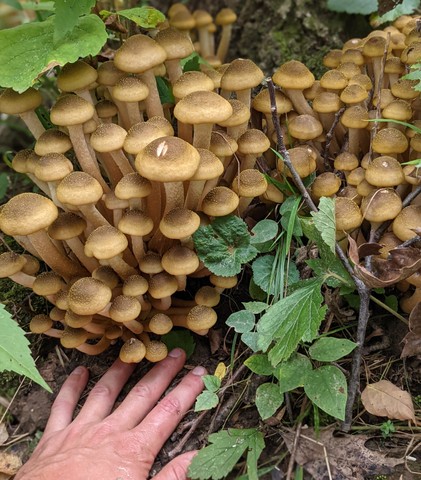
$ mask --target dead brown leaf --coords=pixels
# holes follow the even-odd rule
[[[22,465],[21,459],[16,455],[6,452],[0,452],[0,472],[6,475],[15,475],[19,469]]]
[[[415,306],[411,312],[409,319],[409,333],[403,338],[404,346],[401,356],[401,358],[418,355],[421,354],[421,301],[415,305]]]
[[[403,460],[386,457],[383,453],[371,450],[365,447],[368,436],[343,434],[334,437],[334,430],[330,428],[317,433],[312,429],[302,429],[295,455],[295,461],[305,469],[316,480],[326,480],[330,478],[337,480],[363,480],[367,476],[382,475],[391,475],[395,466],[403,462]],[[293,448],[295,432],[288,432],[282,435],[290,452]]]
[[[411,395],[407,392],[402,390],[387,380],[381,380],[378,382],[367,385],[361,395],[361,401],[368,412],[374,415],[386,417],[390,419],[409,420],[415,422],[415,413]]]
[[[349,235],[349,252],[348,250],[349,257],[354,264],[354,270],[356,275],[370,288],[384,288],[395,284],[401,280],[405,279],[421,268],[421,252],[419,248],[413,247],[399,247],[391,250],[387,259],[383,259],[373,255],[371,262],[371,270],[367,269],[363,262],[360,262],[361,258],[360,252],[357,246],[356,242]],[[378,244],[374,244],[372,250],[369,244],[365,244],[361,252],[365,255],[371,251],[376,251]]]

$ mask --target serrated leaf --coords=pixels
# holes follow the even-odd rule
[[[221,385],[221,379],[214,375],[204,375],[202,378],[203,381],[206,389],[209,391],[214,393],[218,391]]]
[[[345,375],[336,367],[331,365],[326,365],[312,371],[307,377],[306,383],[304,385],[304,390],[309,399],[322,410],[332,416],[340,420],[344,420],[345,414],[345,409],[347,398],[347,384]]]
[[[66,39],[53,46],[54,24],[53,17],[49,17],[46,21],[29,23],[13,28],[0,31],[0,43],[2,47],[0,51],[0,63],[2,67],[0,71],[0,85],[4,87],[10,87],[21,93],[31,86],[40,74],[56,65],[62,65],[75,62],[80,57],[97,54],[108,38],[103,22],[95,15],[88,15],[80,18],[76,26]]]
[[[166,19],[164,14],[158,10],[152,7],[145,6],[128,9],[120,10],[116,13],[120,16],[122,16],[132,21],[141,27],[147,29],[154,28],[161,23],[163,23]]]
[[[194,411],[197,412],[202,411],[209,410],[217,406],[219,402],[219,398],[217,394],[208,390],[203,391],[197,398],[194,407]]]
[[[5,310],[4,305],[0,304],[0,371],[13,371],[20,375],[23,375],[37,383],[49,392],[51,392],[51,389],[41,376],[36,367],[29,348],[29,342],[25,336],[25,333],[12,318],[9,312]]]
[[[275,292],[273,269],[275,258],[273,255],[265,255],[258,258],[254,261],[252,265],[253,277],[255,283],[266,293],[272,296]]]
[[[255,316],[252,312],[245,310],[241,310],[231,314],[226,321],[226,323],[229,327],[233,327],[237,333],[243,333],[251,331],[255,325]]]
[[[273,375],[274,371],[273,367],[269,361],[266,354],[254,354],[245,360],[244,364],[254,373],[258,375],[268,376]]]
[[[234,467],[243,454],[247,451],[247,471],[249,480],[258,480],[257,473],[257,461],[264,447],[264,443],[263,434],[255,429],[228,429],[210,435],[209,438],[210,445],[202,449],[198,453],[193,459],[189,467],[188,476],[193,480],[197,479],[202,480],[212,479],[217,480],[224,478]]]
[[[332,362],[344,357],[354,350],[356,348],[357,344],[347,339],[336,338],[332,337],[322,337],[315,342],[309,349],[309,353],[312,359],[319,361]]]
[[[335,254],[336,233],[335,212],[335,204],[333,199],[325,197],[321,197],[319,203],[318,207],[319,211],[317,213],[311,212],[313,219],[315,227],[318,231],[320,233],[321,237],[332,253]]]
[[[327,0],[327,9],[338,12],[344,12],[350,14],[355,14],[368,15],[376,11],[378,7],[377,0],[354,0],[349,2],[345,2],[342,0]]]
[[[247,346],[254,352],[256,352],[259,350],[258,343],[258,336],[257,332],[246,332],[241,335],[241,341]]]
[[[56,44],[70,33],[77,24],[80,16],[90,13],[91,8],[95,5],[95,0],[55,0],[54,34],[54,43]]]
[[[256,248],[250,244],[250,236],[247,226],[243,220],[236,216],[231,215],[217,218],[209,225],[200,227],[193,235],[196,250],[199,257],[207,268],[214,274],[222,276],[232,276],[238,274],[241,270],[243,264],[250,261],[255,258],[258,252]]]
[[[366,386],[361,395],[361,401],[368,412],[374,415],[380,416],[384,416],[390,419],[410,420],[416,423],[414,407],[410,393],[403,390],[386,380],[380,380],[379,382],[373,383]]]
[[[242,303],[245,309],[255,314],[257,314],[261,313],[268,308],[268,304],[264,302],[244,302]]]
[[[182,348],[186,353],[187,360],[192,355],[195,349],[196,344],[192,335],[191,332],[185,329],[175,329],[160,337],[160,340],[164,342],[167,347],[169,352],[175,348]]]
[[[267,310],[257,324],[257,331],[259,335],[258,345],[263,351],[267,350],[272,341],[275,342],[268,355],[270,361],[274,367],[280,362],[289,358],[296,348],[301,340],[306,341],[310,341],[316,337],[319,326],[326,314],[327,306],[322,306],[323,298],[320,291],[323,279],[315,278],[305,282],[304,286],[297,289],[290,295],[281,299]]]
[[[283,402],[283,394],[279,390],[278,385],[271,383],[264,383],[259,386],[256,390],[256,394],[255,401],[257,409],[262,420],[264,420],[272,416],[276,412]]]
[[[278,234],[279,228],[278,223],[269,219],[265,219],[260,221],[255,225],[251,231],[253,235],[251,238],[251,243],[255,245],[265,243],[269,241],[274,240]]]
[[[287,392],[295,389],[299,387],[303,387],[306,381],[307,377],[313,370],[311,362],[306,355],[294,353],[289,359],[281,363],[275,371],[275,375],[279,382],[279,388],[280,392]]]

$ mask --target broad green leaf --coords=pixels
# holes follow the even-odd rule
[[[234,328],[237,333],[241,333],[250,332],[254,328],[255,324],[255,316],[252,312],[245,310],[241,310],[231,314],[226,321],[227,325]]]
[[[244,364],[254,373],[258,375],[268,376],[273,375],[274,371],[273,367],[270,363],[268,359],[266,354],[254,354],[245,360]]]
[[[418,83],[413,86],[414,90],[419,91],[421,91],[421,68],[420,64],[416,64],[418,65],[412,65],[411,67],[411,71],[407,74],[402,77],[403,79],[412,80],[418,81]]]
[[[2,200],[6,193],[8,189],[9,185],[9,177],[7,173],[0,173],[0,201]]]
[[[54,43],[56,44],[70,33],[77,24],[80,16],[88,14],[95,4],[95,0],[55,0],[55,12],[56,14],[54,18]]]
[[[253,352],[257,352],[259,350],[258,343],[258,336],[257,332],[246,332],[241,335],[241,339],[244,344],[250,348]]]
[[[301,201],[300,197],[291,196],[285,200],[285,202],[281,205],[280,212],[282,215],[281,220],[281,224],[284,229],[292,236],[299,237],[303,234],[300,222],[298,220],[297,214]]]
[[[209,226],[201,226],[193,235],[196,250],[199,257],[207,268],[214,274],[222,276],[232,276],[238,274],[241,270],[243,264],[250,261],[255,258],[258,252],[255,247],[250,244],[250,236],[247,226],[243,220],[236,216],[230,215],[231,216],[218,217]]]
[[[318,278],[307,280],[302,287],[297,289],[290,295],[281,299],[267,310],[257,324],[257,331],[259,335],[258,345],[265,352],[273,341],[274,343],[268,354],[269,359],[274,367],[280,362],[289,358],[296,348],[301,340],[306,341],[310,341],[316,337],[319,326],[326,314],[327,306],[322,306],[323,298],[320,290],[324,279]]]
[[[175,348],[182,348],[186,353],[187,358],[190,358],[194,351],[196,346],[193,335],[192,336],[191,332],[185,329],[174,329],[159,338],[166,344],[169,352]]]
[[[217,394],[208,390],[205,390],[198,396],[195,403],[194,410],[196,412],[207,410],[209,410],[217,406],[219,402],[219,399]]]
[[[198,453],[193,459],[188,471],[188,476],[193,480],[197,479],[202,480],[212,479],[217,480],[224,478],[230,473],[244,453],[247,453],[247,472],[249,480],[258,480],[257,473],[257,461],[264,447],[264,443],[263,434],[256,429],[228,429],[210,435],[209,438],[210,445],[202,449]]]
[[[22,2],[21,4],[23,9],[26,10],[41,11],[54,12],[55,10],[55,1],[46,1],[36,2],[32,1],[34,2]]]
[[[253,277],[254,282],[266,293],[270,295],[274,295],[275,291],[273,267],[275,259],[274,255],[265,255],[260,257],[259,257],[254,261],[252,265]]]
[[[268,308],[268,304],[264,302],[244,302],[242,303],[245,309],[255,314],[257,314],[261,313]]]
[[[122,16],[132,21],[141,27],[146,29],[155,28],[159,24],[165,22],[165,15],[158,10],[152,7],[147,6],[143,6],[124,10],[120,10],[116,13],[120,16]],[[102,15],[102,11],[99,13]]]
[[[21,93],[30,87],[41,73],[55,66],[74,62],[80,57],[97,54],[108,38],[103,22],[95,15],[87,15],[79,19],[78,23],[66,39],[53,47],[54,23],[53,17],[49,17],[46,21],[29,23],[13,28],[0,31],[0,43],[2,47],[0,51],[0,63],[2,67],[0,71],[0,85],[4,87],[11,87]]]
[[[397,312],[399,308],[399,304],[398,299],[395,295],[386,295],[384,299],[385,304],[393,310]]]
[[[415,12],[420,5],[420,0],[402,0],[402,2],[393,7],[393,8],[384,14],[379,17],[375,18],[375,26],[388,22],[392,22],[399,17],[403,15],[409,15]]]
[[[377,0],[354,0],[350,1],[336,0],[327,0],[327,9],[338,12],[344,12],[350,14],[355,14],[368,15],[376,11],[378,7]]]
[[[279,382],[279,388],[280,392],[287,392],[295,389],[299,387],[303,387],[306,381],[308,375],[312,370],[312,365],[307,356],[295,352],[289,359],[281,363],[275,371],[275,375]]]
[[[19,10],[22,10],[22,7],[18,0],[3,0],[3,3],[12,7]]]
[[[307,376],[307,380],[304,386],[304,390],[309,399],[321,409],[330,415],[340,420],[344,420],[347,397],[347,384],[345,375],[336,367],[331,365],[326,365],[314,370]]]
[[[221,385],[221,379],[214,375],[206,375],[202,377],[203,381],[206,389],[209,391],[214,393],[218,391]]]
[[[26,337],[24,332],[11,317],[10,313],[6,311],[3,304],[0,304],[0,371],[13,371],[20,375],[23,375],[37,383],[49,392],[51,392],[51,389],[41,376],[36,367],[29,348],[29,342]]]
[[[162,77],[155,77],[156,79],[157,86],[160,99],[160,100],[163,105],[166,104],[174,104],[175,102],[173,94],[171,88],[171,86],[168,80]]]
[[[256,391],[255,403],[260,416],[264,420],[272,416],[276,412],[283,402],[283,394],[279,391],[279,387],[275,384],[271,383],[264,383],[259,386]]]
[[[356,348],[357,344],[347,339],[342,338],[328,337],[322,337],[315,342],[309,349],[309,353],[311,358],[318,361],[328,362],[332,362],[344,357],[354,350]]]
[[[193,52],[193,53],[181,60],[180,62],[183,72],[183,73],[189,71],[200,71],[200,65],[204,63],[205,63],[202,58],[197,52]]]
[[[275,238],[278,234],[279,228],[278,223],[272,220],[266,219],[260,221],[255,225],[251,231],[253,235],[251,238],[251,243],[261,252],[270,251],[274,243]]]
[[[253,279],[252,277],[249,284],[249,293],[250,297],[254,300],[259,301],[262,303],[267,299],[267,294],[258,286],[256,284]]]
[[[328,246],[333,254],[335,254],[336,233],[335,212],[335,205],[334,201],[330,198],[325,197],[321,197],[318,206],[319,210],[317,213],[311,212],[316,229],[317,229],[326,245]]]

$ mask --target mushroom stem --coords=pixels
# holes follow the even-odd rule
[[[159,116],[164,117],[163,108],[160,99],[155,77],[152,70],[147,70],[141,74],[141,77],[149,89],[149,93],[145,100],[148,118],[155,116]]]
[[[41,134],[45,132],[45,129],[35,112],[32,110],[19,114],[20,117],[24,122],[34,137],[37,139],[41,136]]]
[[[318,118],[316,114],[308,103],[301,90],[289,89],[285,89],[286,94],[294,105],[294,109],[301,115],[306,114],[311,115],[316,118]]]
[[[209,123],[209,124],[194,124],[193,146],[196,148],[200,148],[209,149],[210,147],[211,135],[213,127],[213,124]]]

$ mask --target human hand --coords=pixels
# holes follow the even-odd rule
[[[88,369],[79,366],[66,380],[52,406],[51,413],[44,433],[32,456],[16,475],[15,480],[142,480],[146,479],[157,454],[204,387],[201,377],[206,373],[204,368],[197,367],[185,376],[178,386],[157,403],[164,392],[185,363],[185,353],[180,349],[171,351],[168,357],[156,365],[134,386],[120,405],[112,412],[115,400],[136,366],[116,361],[90,392],[85,403],[77,417],[72,421],[73,413],[88,380]],[[182,480],[187,478],[187,469],[195,451],[180,455],[167,464],[154,478],[158,480]]]

